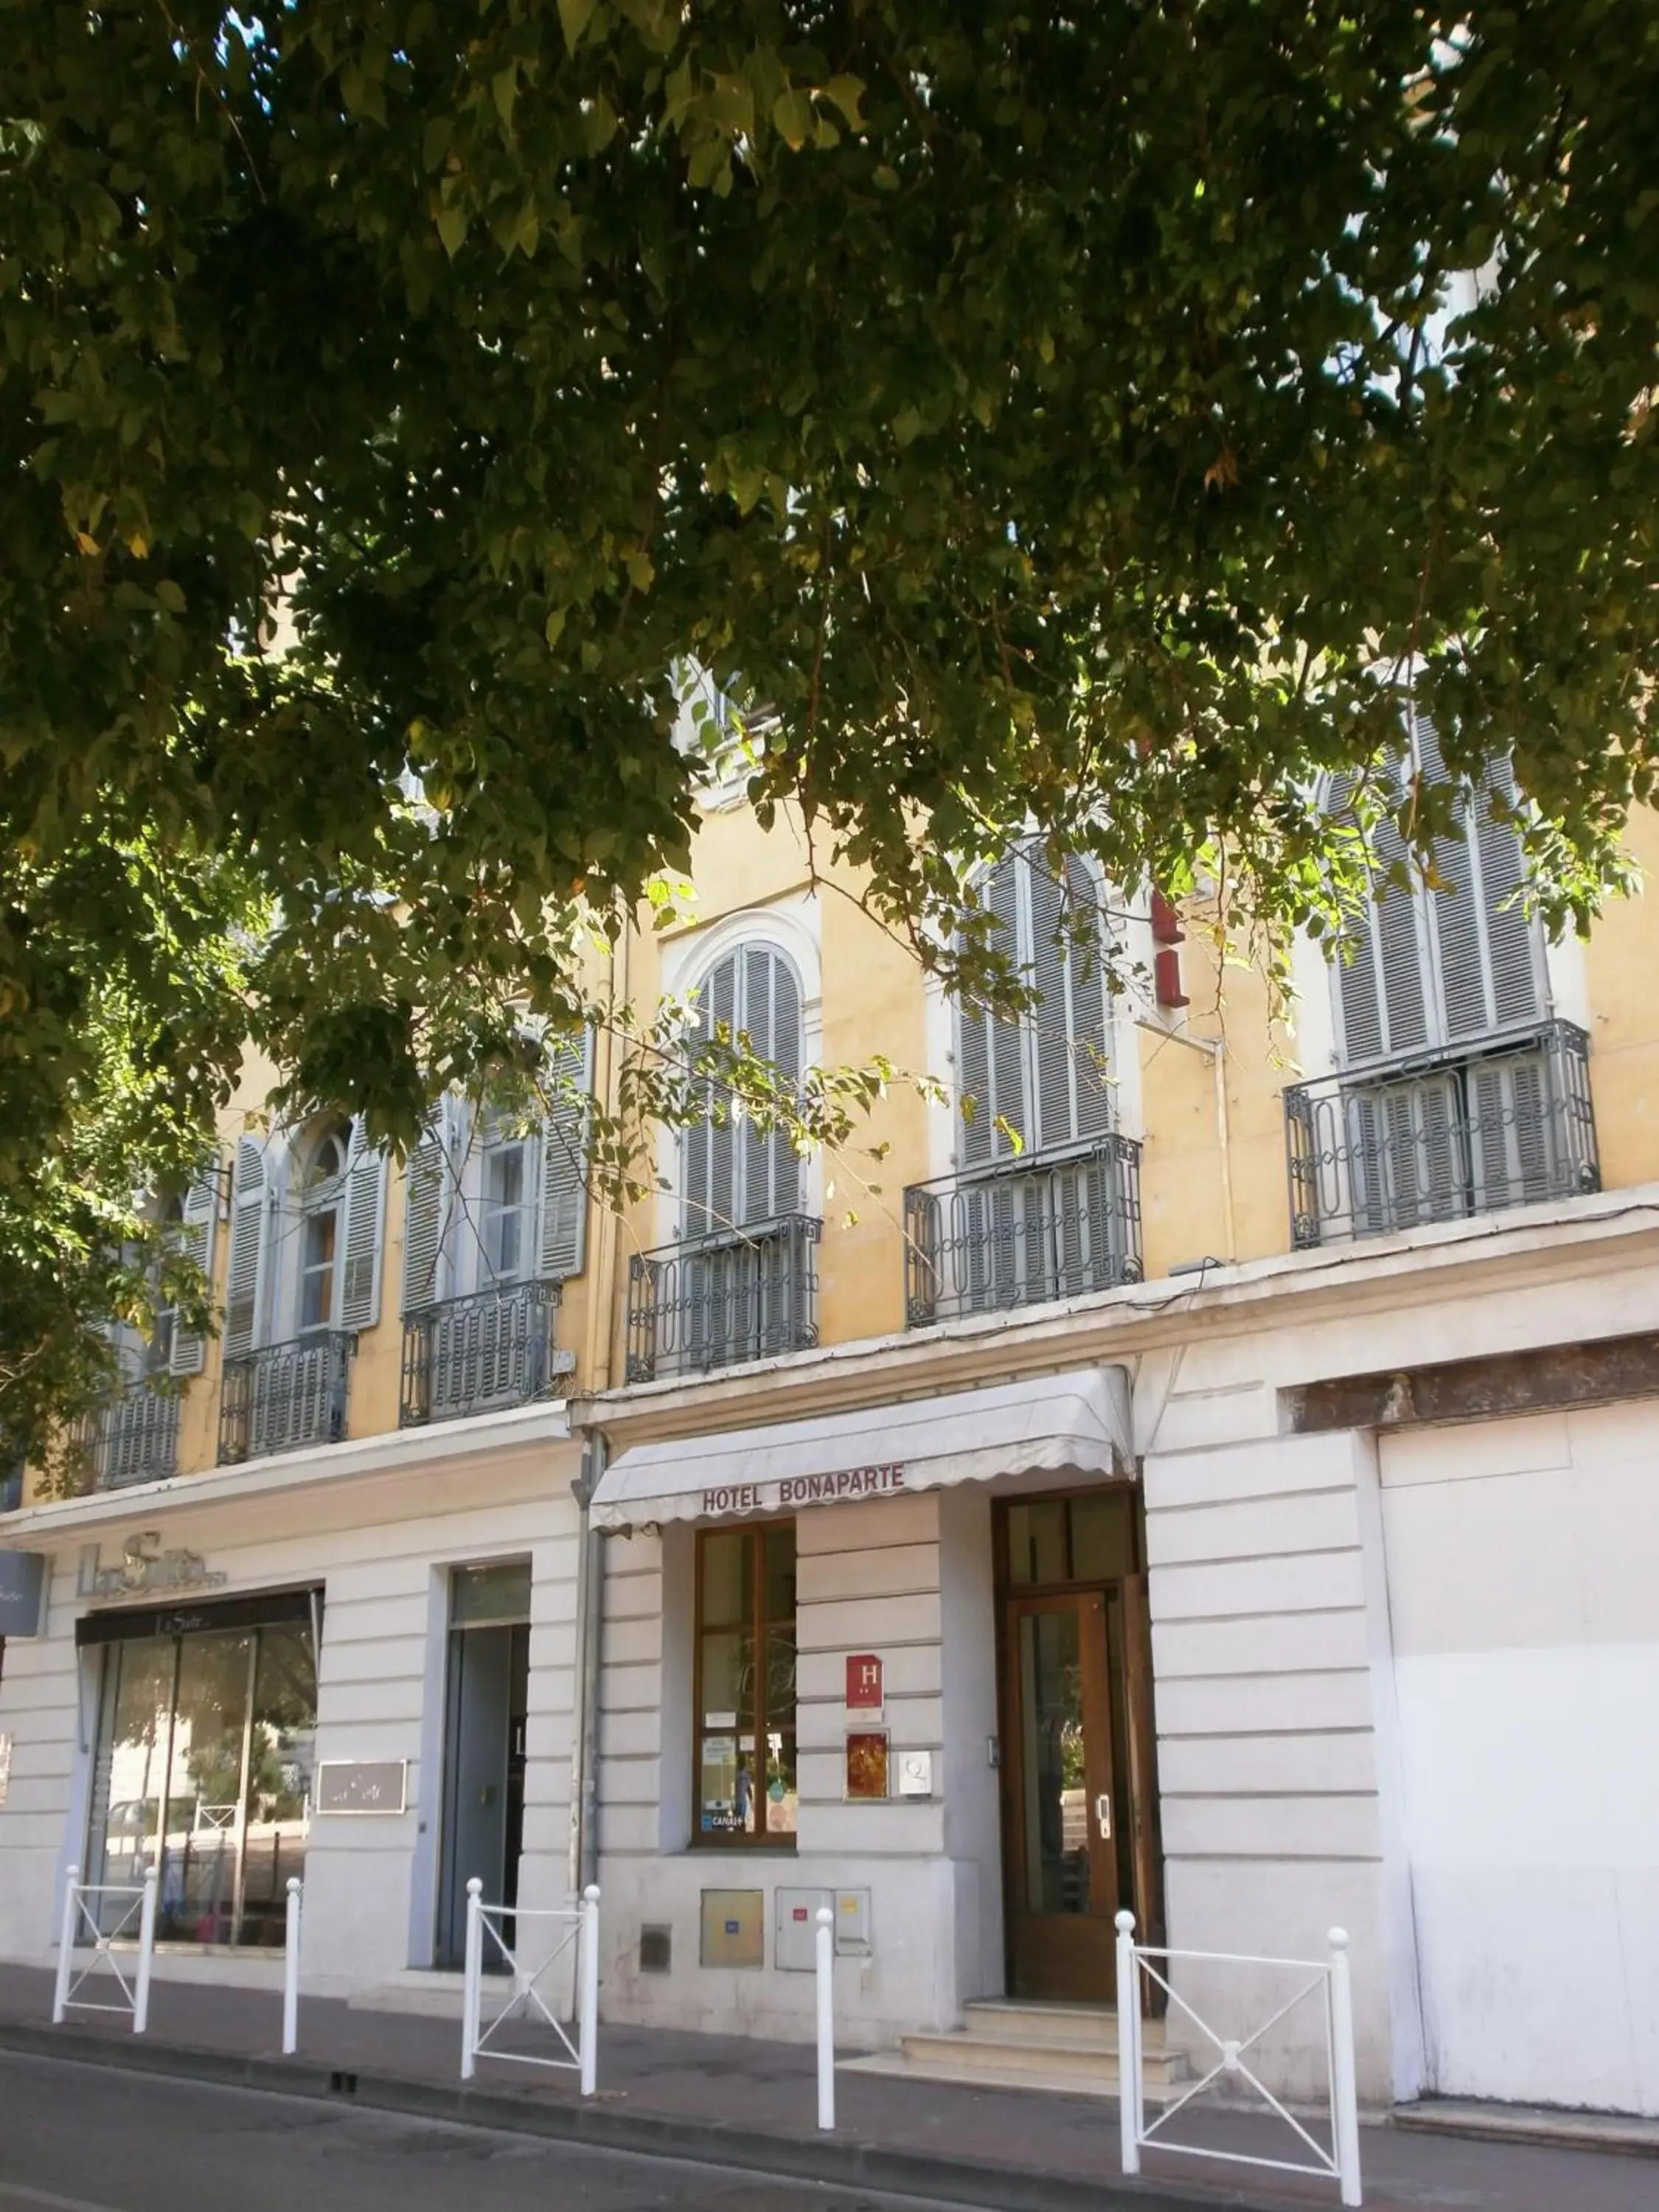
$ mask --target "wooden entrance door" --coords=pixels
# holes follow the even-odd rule
[[[1115,1916],[1119,1907],[1118,1850],[1106,1597],[1099,1591],[1008,1600],[1006,1611],[1005,1766],[1011,1981],[1015,1996],[1103,2002],[1115,1992]]]

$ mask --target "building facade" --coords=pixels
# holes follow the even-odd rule
[[[863,913],[850,875],[813,879],[804,837],[726,799],[702,823],[695,922],[623,939],[610,980],[619,1001],[681,994],[794,1072],[882,1054],[946,1085],[944,1105],[896,1083],[841,1156],[805,1159],[739,1121],[664,1138],[660,1191],[620,1220],[586,1204],[577,1127],[470,1127],[456,1108],[399,1177],[347,1127],[226,1133],[219,1174],[179,1207],[224,1296],[220,1337],[135,1348],[131,1381],[89,1429],[84,1495],[23,1498],[0,1518],[0,1545],[45,1563],[47,1602],[0,1668],[0,1955],[49,1960],[64,1867],[160,1863],[164,1972],[272,1976],[282,1882],[305,1873],[309,1984],[380,2002],[452,2002],[465,1880],[526,1905],[602,1887],[602,2011],[613,2020],[806,2037],[811,1911],[834,1905],[842,2038],[881,2063],[947,2071],[967,2006],[1001,1999],[1006,2063],[1114,2002],[1115,1913],[1179,1950],[1316,1957],[1334,1923],[1353,1943],[1362,2094],[1375,2105],[1431,2092],[1659,2112],[1659,1762],[1653,1755],[1659,1554],[1659,1024],[1648,989],[1659,940],[1643,901],[1614,908],[1585,942],[1547,946],[1516,902],[1513,842],[1483,819],[1431,894],[1389,893],[1338,970],[1305,949],[1291,1029],[1249,969],[1221,971],[1205,919],[1016,854],[986,888],[1002,939],[1042,994],[1018,1024],[954,1006]],[[1243,2023],[1272,2009],[1272,1977],[1188,1961],[1176,1984],[1206,2017]],[[1311,2092],[1324,2060],[1313,2014],[1283,2022],[1264,2058],[1280,2087]],[[1143,981],[1114,996],[1090,944],[1097,915]],[[580,1073],[602,1096],[617,1081],[616,1046],[601,1033]]]

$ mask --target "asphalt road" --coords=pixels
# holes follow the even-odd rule
[[[392,2116],[388,2114],[0,2052],[0,2212],[901,2212],[901,2199]]]

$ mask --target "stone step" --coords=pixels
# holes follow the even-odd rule
[[[1001,2036],[993,2036],[982,2025],[956,2032],[907,2035],[901,2039],[899,2055],[911,2071],[945,2069],[939,2078],[1009,2081],[1041,2076],[1042,2086],[1066,2086],[1091,2094],[1115,2094],[1120,2080],[1116,2044],[1102,2039],[1097,2031],[1080,2040],[1066,2034],[1065,2022],[1042,2019],[1035,2031],[1026,2031],[1024,2023]],[[1160,2045],[1145,2051],[1144,2074],[1148,2093],[1161,2092],[1187,2076],[1186,2056]]]
[[[1000,2042],[1058,2040],[1067,2045],[1092,2045],[1115,2053],[1118,2047],[1118,2020],[1115,2009],[1109,2006],[1038,2002],[1005,1998],[971,2001],[963,2008],[966,2028],[969,2034]],[[1163,2020],[1142,2019],[1142,2042],[1148,2054],[1164,2046],[1165,2031]]]

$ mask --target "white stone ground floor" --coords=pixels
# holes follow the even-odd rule
[[[843,2043],[875,2050],[915,2029],[947,2028],[1018,1972],[1093,1972],[1089,1930],[1056,1955],[1022,1918],[1045,1852],[1056,1920],[1135,1903],[1178,1950],[1316,1959],[1335,1923],[1352,1938],[1362,2097],[1374,2105],[1427,2091],[1659,2114],[1659,1415],[1641,1347],[1659,1326],[1659,1194],[1645,1191],[1232,1270],[1175,1296],[1160,1285],[678,1385],[660,1385],[9,1516],[0,1542],[52,1560],[45,1632],[7,1644],[0,1692],[10,1773],[0,1815],[0,1956],[49,1959],[64,1868],[121,1824],[206,1866],[223,1788],[196,1692],[190,1741],[168,1739],[176,1823],[126,1722],[122,1769],[98,1765],[120,1615],[149,1613],[149,1641],[246,1629],[264,1601],[291,1645],[315,1633],[314,1737],[275,1728],[264,1764],[243,1744],[243,1844],[298,1834],[307,1876],[307,1980],[320,1991],[422,1990],[441,1956],[458,1857],[514,1838],[519,1904],[561,1904],[584,1870],[601,1882],[603,2006],[610,2018],[798,2038],[811,2032],[811,1978],[793,1965],[799,1914],[822,1893],[849,1913],[836,1981]],[[707,1826],[709,1711],[699,1706],[699,1542],[710,1530],[793,1526],[792,1753],[775,1832]],[[1082,1623],[1067,1667],[1131,1670],[1139,1621],[1151,1656],[1143,1703],[1107,1698],[1108,1779],[1096,1745],[1020,1671],[1035,1618]],[[1132,1500],[1135,1551],[1059,1586],[1014,1562],[1038,1505],[1109,1494]],[[248,1869],[239,1899],[176,1898],[169,1972],[267,1973]],[[1247,2033],[1285,1987],[1278,1970],[1177,1962],[1176,1989],[1226,2033]],[[595,1666],[581,1664],[581,1437],[604,1437]],[[1309,2093],[1323,2069],[1322,2021],[1289,2014],[1264,2051],[1270,2079]],[[106,1571],[141,1536],[213,1579],[185,1589],[111,1589]],[[885,1736],[886,1794],[852,1788],[848,1736]],[[1011,1780],[1042,1741],[1059,1765],[1045,1813]],[[880,1661],[879,1711],[848,1708],[848,1661]],[[592,1803],[572,1847],[586,1739]]]

